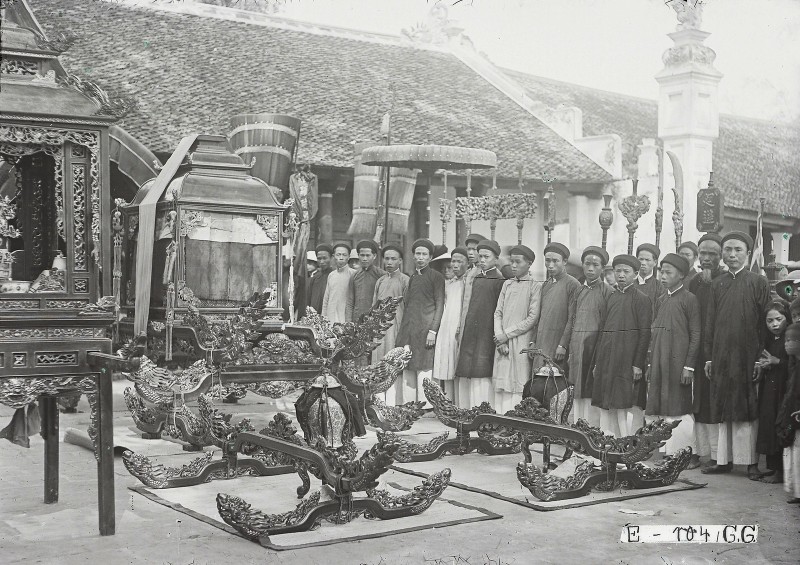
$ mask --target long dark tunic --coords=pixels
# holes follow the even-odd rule
[[[473,282],[470,300],[462,332],[458,363],[456,370],[456,376],[462,378],[491,378],[492,374],[495,350],[493,321],[497,302],[505,279],[495,267],[486,273],[478,273]]]
[[[364,314],[370,311],[373,305],[374,292],[377,281],[387,272],[371,264],[367,269],[360,268],[351,276],[346,312],[346,319],[349,321],[357,321]]]
[[[576,301],[575,317],[572,329],[572,335],[569,348],[569,382],[575,385],[574,394],[576,398],[591,398],[591,383],[588,379],[599,334],[605,319],[608,299],[613,292],[613,288],[604,282],[603,277],[599,277],[591,286],[584,284],[581,288]]]
[[[667,291],[658,299],[655,318],[652,325],[650,352],[650,376],[648,384],[647,404],[646,413],[652,415],[676,417],[692,413],[692,384],[684,385],[680,382],[684,366],[694,368],[700,346],[700,316],[697,298],[683,287],[670,295]]]
[[[705,361],[707,357],[703,351],[703,344],[706,319],[711,301],[711,282],[705,283],[699,274],[691,280],[688,287],[689,291],[696,296],[699,305],[701,325],[701,348],[695,364],[695,375],[693,385],[693,412],[696,423],[710,424],[717,423],[711,420],[710,396],[711,384],[705,373]],[[711,272],[712,281],[725,272],[719,267]]]
[[[633,406],[640,387],[645,387],[643,378],[634,383],[632,366],[640,368],[644,372],[649,341],[652,317],[649,298],[632,284],[623,291],[617,289],[608,299],[606,318],[597,347],[596,360],[593,372],[592,405],[605,409],[628,409]]]
[[[781,453],[783,449],[776,433],[776,425],[779,409],[787,390],[788,372],[789,359],[785,349],[784,335],[776,336],[769,334],[765,348],[769,353],[780,360],[779,365],[771,365],[763,372],[758,391],[759,409],[759,426],[756,447],[757,452],[766,455],[776,455]]]
[[[406,369],[416,371],[427,371],[433,369],[434,348],[426,349],[427,334],[431,330],[438,332],[441,321],[445,303],[445,280],[442,274],[428,266],[420,271],[416,270],[410,278],[409,284],[404,297],[404,311],[402,320],[395,343],[396,348],[408,345],[412,352],[412,357]]]
[[[544,353],[552,358],[555,354],[558,346],[562,346],[565,350],[569,347],[575,315],[576,301],[582,285],[572,276],[565,272],[554,279],[549,279],[542,285],[541,294],[541,310],[535,331],[535,338],[536,346],[542,349]],[[532,363],[532,372],[537,372],[545,362],[538,356]],[[566,368],[566,363],[561,364]]]
[[[654,270],[651,276],[645,280],[643,284],[639,282],[638,276],[635,283],[638,289],[644,293],[650,299],[652,320],[655,316],[656,308],[658,299],[665,294],[665,290],[659,279],[656,271]],[[635,405],[645,410],[647,406],[647,388],[646,383],[637,383],[637,393]]]
[[[644,284],[640,284],[638,277],[635,282],[637,288],[641,291],[650,299],[653,314],[654,316],[657,302],[657,299],[665,293],[665,289],[658,279],[655,271],[650,277],[645,280]]]
[[[743,268],[736,276],[728,271],[713,281],[711,287],[711,301],[705,325],[704,338],[704,352],[706,359],[712,361],[711,400],[711,417],[713,423],[725,422],[752,421],[758,418],[757,386],[752,380],[754,365],[762,349],[766,332],[764,310],[770,298],[769,283],[765,277]]]
[[[327,283],[328,276],[331,272],[332,268],[318,269],[310,276],[308,284],[308,305],[314,308],[317,313],[321,315],[323,300]]]

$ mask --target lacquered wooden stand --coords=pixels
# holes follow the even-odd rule
[[[111,342],[106,333],[112,322],[111,314],[84,316],[63,312],[55,319],[0,319],[0,325],[4,338],[0,342],[4,365],[0,373],[0,403],[15,408],[23,408],[35,401],[39,400],[42,425],[40,433],[44,440],[44,502],[49,505],[59,501],[59,413],[57,400],[60,396],[85,394],[89,400],[91,421],[89,435],[93,442],[97,468],[99,531],[101,535],[114,535],[115,526],[112,377],[111,369],[123,367],[129,368],[131,363],[109,354]],[[71,339],[58,339],[68,333]]]

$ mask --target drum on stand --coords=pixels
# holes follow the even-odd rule
[[[261,179],[271,186],[279,188],[285,197],[288,193],[289,178],[292,171],[292,165],[300,131],[301,120],[288,115],[272,114],[239,114],[231,118],[231,130],[228,136],[232,150],[246,162],[256,159],[250,174]]]

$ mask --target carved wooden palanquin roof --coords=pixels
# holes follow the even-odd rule
[[[80,79],[68,76],[57,57],[68,47],[69,41],[66,35],[60,35],[54,40],[49,40],[43,33],[24,0],[17,0],[3,10],[2,40],[0,48],[0,111],[4,115],[23,118],[27,116],[62,118],[96,117],[102,113],[102,101],[79,90]]]
[[[266,208],[284,210],[284,206],[278,203],[273,192],[265,182],[250,175],[251,166],[230,150],[226,137],[211,135],[199,135],[184,159],[177,173],[171,180],[159,198],[160,202],[177,200],[181,203],[203,206],[233,206],[260,210]],[[143,184],[131,203],[131,208],[141,204],[152,189],[155,179]]]

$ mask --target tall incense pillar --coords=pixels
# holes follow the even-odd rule
[[[658,134],[663,143],[663,151],[671,151],[677,155],[683,167],[684,193],[680,195],[684,210],[684,227],[683,240],[696,242],[700,235],[696,227],[697,205],[697,191],[707,185],[709,172],[712,168],[712,144],[719,134],[718,86],[723,75],[713,65],[717,53],[702,43],[710,34],[700,29],[702,21],[702,2],[673,2],[669,4],[676,11],[679,23],[675,32],[668,34],[675,44],[662,55],[664,67],[655,77],[659,85]],[[665,193],[675,186],[670,160],[664,159]],[[661,242],[669,242],[675,237],[669,221],[665,223]],[[672,212],[669,199],[665,199],[665,217],[669,218]]]

